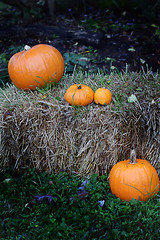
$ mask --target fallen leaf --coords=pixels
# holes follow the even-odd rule
[[[146,61],[144,59],[140,58],[140,61],[143,65]]]
[[[105,200],[101,200],[103,201],[98,201],[99,204],[102,208],[105,202]]]
[[[128,102],[131,103],[138,101],[137,97],[133,94],[129,97],[128,98]]]
[[[48,195],[35,195],[33,201],[41,204],[41,203],[45,201],[50,204],[53,200],[53,199],[57,199],[57,197],[56,196]]]
[[[46,99],[47,97],[46,93],[45,95],[42,96],[41,99]]]
[[[81,201],[82,200],[89,196],[89,192],[85,191],[82,191],[78,192],[78,197]]]
[[[132,47],[128,49],[128,51],[133,52],[137,51]]]

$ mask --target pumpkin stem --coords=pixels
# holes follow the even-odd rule
[[[27,45],[25,45],[24,50],[26,51],[30,49],[31,49],[31,47]]]
[[[137,163],[136,158],[136,153],[134,149],[132,151],[131,149],[130,158],[130,162],[128,163],[132,164],[136,164]]]
[[[77,89],[81,89],[81,85],[79,85]]]

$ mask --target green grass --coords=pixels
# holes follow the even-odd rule
[[[154,199],[150,199],[146,202],[142,202],[132,199],[131,202],[124,202],[114,196],[110,191],[107,174],[100,177],[93,175],[89,182],[85,187],[85,191],[90,194],[83,199],[78,198],[78,189],[84,181],[74,174],[70,175],[66,173],[62,173],[58,175],[50,175],[46,173],[38,173],[31,169],[27,173],[19,174],[11,169],[1,173],[0,178],[0,240],[13,239],[40,239],[44,240],[51,239],[98,239],[145,239],[158,239],[160,232],[160,195],[157,195]],[[100,206],[99,201],[105,200],[104,205]]]

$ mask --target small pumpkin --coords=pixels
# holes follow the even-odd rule
[[[147,201],[148,199],[153,197],[158,193],[159,189],[159,178],[156,170],[151,164],[151,163],[146,160],[140,159],[136,159],[135,149],[131,151],[130,159],[128,160],[121,161],[114,165],[110,172],[109,177],[109,182],[111,190],[111,192],[121,199],[121,200],[125,200],[129,201],[133,198],[138,200]]]
[[[62,78],[64,71],[64,62],[63,58],[61,54],[57,49],[52,46],[45,44],[39,44],[32,47],[32,48],[28,46],[25,46],[24,50],[13,55],[9,61],[8,65],[8,69],[9,75],[12,81],[17,88],[24,89],[24,90],[31,89],[31,90],[36,88],[37,87],[41,88],[45,86],[46,82],[52,84],[56,83]]]
[[[109,90],[105,88],[100,88],[96,90],[94,96],[94,100],[96,104],[99,104],[103,105],[107,104],[107,105],[111,102],[112,98],[112,94],[111,94],[110,90]]]
[[[93,101],[94,97],[94,93],[92,89],[90,87],[83,84],[76,84],[72,85],[66,90],[65,95],[64,97],[67,102],[71,105],[80,106],[85,106],[89,104]]]

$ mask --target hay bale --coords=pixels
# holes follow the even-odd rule
[[[51,89],[24,92],[11,85],[6,89],[0,90],[0,99],[1,103],[0,110],[0,166],[1,170],[9,166],[20,170],[34,167],[40,171],[46,171],[50,173],[57,173],[64,171],[75,173],[81,176],[89,176],[95,172],[100,175],[110,171],[111,167],[119,160],[127,159],[130,154],[130,149],[135,148],[137,151],[137,156],[148,160],[158,169],[160,158],[159,154],[160,150],[159,117],[159,101],[157,97],[158,91],[156,87],[158,82],[158,76],[151,73],[146,75],[139,73],[125,74],[112,74],[108,76],[102,75],[88,75],[80,73],[72,76],[64,76],[60,83]],[[85,107],[71,107],[64,99],[64,94],[69,85],[82,82],[82,78],[84,83],[95,89],[107,84],[113,95],[112,103],[108,106],[100,106],[93,103]],[[143,89],[144,92],[135,90],[134,93],[139,101],[131,104],[128,103],[128,98],[133,92],[133,86]],[[150,79],[152,76],[152,91],[150,87]]]

